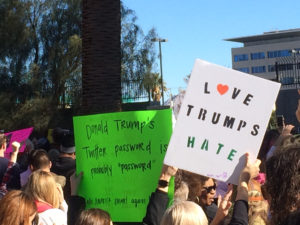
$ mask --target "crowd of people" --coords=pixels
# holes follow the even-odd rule
[[[236,186],[169,166],[163,165],[161,173],[156,190],[151,194],[142,224],[147,225],[237,225],[293,225],[300,224],[300,135],[291,135],[293,125],[284,125],[278,129],[267,131],[256,161],[251,162],[247,153],[245,157],[245,168],[241,171],[238,185]],[[35,141],[29,140],[23,143],[12,142],[12,151],[9,159],[4,157],[8,142],[7,138],[4,133],[0,133],[0,225],[9,225],[111,225],[112,221],[109,213],[101,209],[85,209],[85,199],[78,194],[78,187],[83,174],[76,174],[75,151],[74,135],[71,131],[60,128],[55,128],[52,133],[53,143],[44,138]],[[169,184],[171,177],[175,177],[175,192],[171,207],[168,204],[170,200],[168,194]],[[18,153],[22,144],[26,145],[24,152]]]

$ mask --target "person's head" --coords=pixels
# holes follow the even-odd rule
[[[36,170],[30,175],[25,191],[30,194],[32,195],[35,200],[47,202],[49,204],[53,206],[53,208],[58,208],[60,204],[60,194],[58,190],[58,187],[51,173],[40,170]]]
[[[67,133],[63,136],[62,141],[60,148],[61,153],[67,156],[71,157],[75,159],[75,149],[74,134],[72,132],[68,132],[70,133]]]
[[[196,174],[190,172],[184,171],[183,170],[182,177],[182,181],[186,182],[188,186],[189,189],[188,200],[192,201],[202,206],[207,206],[212,204],[213,203],[216,192],[216,184],[214,180],[214,179]]]
[[[42,149],[36,149],[38,150],[33,150],[29,155],[29,165],[31,170],[34,171],[39,169],[43,170],[47,172],[50,172],[50,167],[51,169],[52,164],[50,160],[46,151]]]
[[[63,140],[64,135],[70,132],[69,130],[63,129],[59,127],[57,127],[53,130],[52,135],[52,137],[55,144],[59,144],[59,146],[62,142],[62,138]]]
[[[5,154],[4,153],[6,149],[7,143],[7,138],[4,133],[0,133],[0,149],[1,153]]]
[[[200,206],[193,202],[189,201],[183,201],[172,205],[171,207],[167,209],[164,215],[160,224],[163,225],[208,225],[208,221],[206,216],[204,212]]]
[[[300,209],[300,146],[297,140],[295,140],[295,137],[291,137],[291,140],[289,141],[287,146],[283,145],[280,149],[277,149],[273,156],[266,162],[266,194],[270,204],[270,210],[272,213],[272,221],[279,223],[287,216],[292,212]]]
[[[90,209],[82,211],[78,219],[77,220],[75,225],[112,225],[112,222],[109,213],[103,210],[94,208],[92,209]]]
[[[46,137],[42,137],[38,139],[36,147],[38,149],[46,149],[44,150],[49,151],[50,145],[50,144],[47,138]]]
[[[37,224],[37,210],[36,206],[32,197],[31,197],[27,194],[21,191],[17,190],[13,190],[9,192],[0,200],[0,224],[11,225],[28,225]]]

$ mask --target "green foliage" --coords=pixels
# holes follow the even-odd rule
[[[0,58],[0,103],[1,105],[0,116],[2,127],[7,130],[30,126],[35,126],[36,129],[47,127],[52,115],[61,108],[69,107],[71,103],[75,107],[79,107],[81,88],[81,54],[82,50],[81,35],[81,0],[61,0],[57,1],[49,0],[0,0]]]
[[[130,93],[131,97],[138,97],[141,88],[150,94],[149,87],[154,86],[156,81],[151,74],[157,68],[154,68],[156,55],[155,48],[155,43],[150,40],[158,36],[154,28],[150,29],[148,33],[145,35],[142,29],[136,24],[137,18],[133,10],[131,10],[122,5],[121,8],[121,63],[121,77],[123,83],[134,83],[137,85],[134,85],[136,89],[131,89]]]
[[[0,106],[0,117],[1,127],[6,130],[10,130],[33,126],[37,129],[43,129],[48,127],[50,121],[57,117],[59,110],[72,107],[72,112],[80,109],[81,99],[82,43],[81,36],[82,0],[0,0]],[[148,80],[147,76],[154,70],[155,51],[154,44],[151,39],[158,36],[153,28],[145,35],[142,30],[136,23],[137,18],[133,11],[122,5],[121,10],[122,22],[121,45],[122,67],[122,80],[136,80],[138,89],[144,89],[143,80]],[[158,81],[147,81],[152,86]]]

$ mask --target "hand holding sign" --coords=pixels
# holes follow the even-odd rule
[[[254,178],[258,175],[259,171],[259,166],[261,163],[262,162],[258,159],[256,159],[254,163],[251,163],[250,160],[249,153],[246,153],[246,160],[244,169],[241,172],[240,179],[240,183],[244,182],[248,183],[250,179]]]
[[[118,222],[140,222],[144,216],[151,192],[157,187],[157,180],[162,170],[162,163],[172,130],[171,109],[161,110],[133,111],[129,112],[101,114],[85,116],[74,117],[74,124],[76,151],[76,166],[77,172],[84,171],[84,176],[79,188],[79,195],[85,197],[87,208],[101,208],[110,212],[113,221]],[[167,183],[174,172],[174,168],[167,168],[162,174]]]
[[[21,129],[23,130],[18,130],[11,132],[5,133],[5,134],[7,138],[7,148],[5,154],[6,158],[9,158],[9,154],[13,151],[12,147],[12,143],[15,141],[19,142],[20,144],[19,152],[23,152],[26,146],[25,144],[26,140],[30,135],[33,130],[32,126],[31,128]]]
[[[257,176],[259,172],[259,166],[261,162],[259,159],[256,159],[254,163],[251,162],[249,153],[246,153],[245,162],[245,166],[241,172],[239,180],[238,190],[237,193],[236,200],[243,200],[248,201],[248,184],[250,180],[251,179]]]

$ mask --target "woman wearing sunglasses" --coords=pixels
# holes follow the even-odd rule
[[[192,201],[196,203],[202,207],[207,217],[209,222],[211,222],[215,216],[218,209],[217,205],[214,203],[215,199],[216,189],[216,183],[214,179],[189,172],[185,171],[181,171],[181,180],[188,184],[189,190],[188,200]]]

